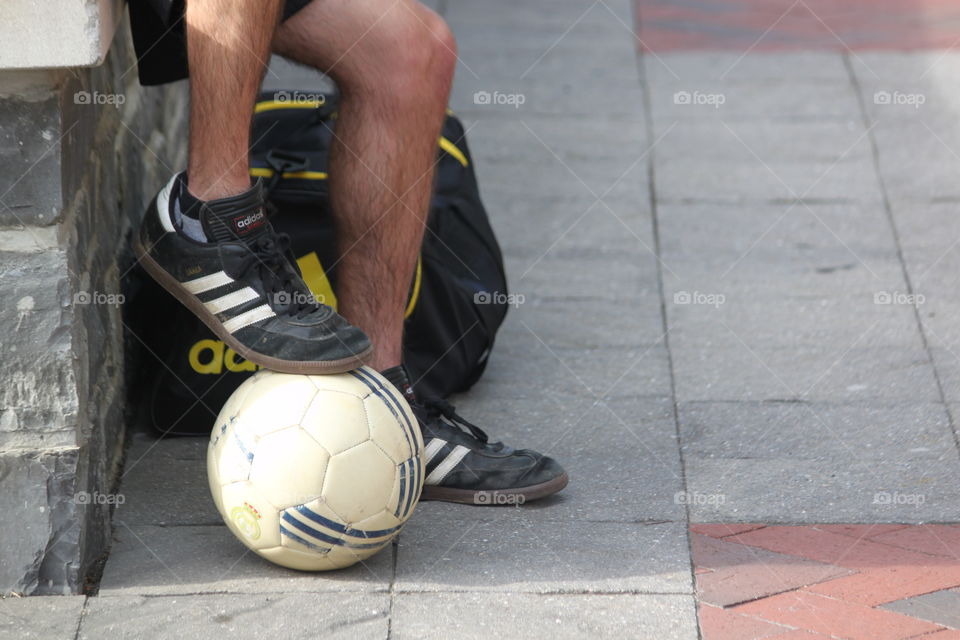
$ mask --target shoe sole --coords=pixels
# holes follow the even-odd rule
[[[559,476],[543,483],[521,488],[500,490],[478,490],[460,489],[437,486],[424,486],[420,501],[442,501],[481,506],[518,506],[527,502],[546,497],[562,490],[568,483],[568,476],[565,472]]]
[[[323,361],[297,361],[280,359],[263,354],[243,345],[234,336],[224,329],[222,323],[204,307],[203,303],[189,292],[157,262],[146,251],[139,237],[133,241],[135,254],[148,273],[169,293],[185,306],[196,316],[221,340],[243,358],[267,369],[282,373],[309,375],[314,374],[332,374],[348,372],[367,364],[373,351],[372,346],[357,355],[337,360]]]

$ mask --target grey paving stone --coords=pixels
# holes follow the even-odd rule
[[[855,90],[848,81],[801,84],[794,82],[766,83],[741,83],[697,81],[681,83],[656,87],[651,93],[651,106],[653,117],[658,120],[699,119],[717,121],[760,118],[773,118],[785,120],[858,120],[862,114]]]
[[[628,349],[620,347],[583,349],[552,348],[532,338],[510,344],[499,344],[490,357],[486,373],[466,397],[471,403],[512,402],[523,399],[535,400],[548,407],[551,402],[566,408],[566,397],[576,402],[580,397],[593,401],[598,396],[618,397],[645,396],[663,397],[669,395],[669,374],[665,349],[663,344],[641,345]]]
[[[916,258],[922,259],[927,267],[933,263],[938,263],[949,253],[960,252],[960,218],[957,214],[957,202],[922,202],[893,200],[890,206],[909,267],[916,251]]]
[[[413,594],[401,593],[396,596],[391,629],[393,637],[399,639],[454,638],[486,640],[492,637],[547,637],[559,639],[622,637],[627,629],[632,637],[671,640],[692,640],[698,637],[692,597],[672,595],[584,595],[562,594],[553,595],[461,593]]]
[[[512,291],[526,295],[559,298],[578,291],[581,296],[613,300],[633,299],[640,295],[654,283],[656,271],[652,260],[644,258],[645,251],[641,240],[637,240],[636,250],[609,250],[605,248],[573,248],[555,247],[546,253],[527,255],[523,261],[516,258],[507,260],[507,270],[511,277],[508,283]]]
[[[518,5],[507,0],[491,0],[482,6],[468,0],[448,0],[445,16],[455,28],[470,26],[482,27],[490,31],[522,25],[526,32],[533,33],[545,30],[559,37],[572,25],[583,30],[605,35],[621,30],[630,39],[629,27],[632,23],[630,4],[624,0],[614,0],[604,3],[606,7],[588,0],[534,0]]]
[[[659,297],[651,282],[650,287],[640,290],[636,296],[613,301],[593,298],[588,291],[571,291],[568,298],[541,298],[533,291],[523,303],[509,312],[508,318],[498,335],[499,344],[509,344],[515,341],[541,340],[550,348],[577,348],[614,347],[629,348],[661,342],[664,334],[661,317]],[[569,313],[571,304],[589,309],[589,319],[576,328],[572,327]]]
[[[960,419],[960,349],[953,347],[947,348],[932,346],[931,352],[942,386],[945,399],[954,406],[953,415]]]
[[[902,404],[884,407],[868,404],[837,406],[801,403],[694,403],[680,404],[681,435],[685,452],[700,458],[757,459],[787,458],[815,463],[843,465],[850,461],[878,462],[878,476],[884,463],[914,462],[921,468],[944,461],[960,465],[960,460],[944,408],[941,404]]]
[[[105,568],[99,592],[101,599],[106,596],[149,595],[185,595],[203,593],[231,593],[383,591],[388,587],[391,573],[391,552],[389,548],[361,563],[340,571],[308,573],[283,568],[272,564],[246,549],[225,526],[126,526],[120,521],[115,528],[115,541]]]
[[[652,217],[649,212],[648,201],[606,196],[602,201],[587,193],[570,196],[550,192],[529,194],[524,197],[508,197],[497,189],[491,189],[483,199],[502,249],[507,254],[520,257],[543,255],[557,248],[592,248],[604,251],[616,249],[637,250],[653,261]]]
[[[757,156],[765,161],[792,161],[833,162],[839,159],[869,157],[872,151],[869,136],[860,120],[781,121],[771,118],[755,118],[748,121],[732,121],[709,119],[658,120],[654,122],[654,139],[660,139],[655,151],[657,158],[684,161],[695,159],[715,161],[719,164],[730,162],[756,162]]]
[[[648,82],[655,85],[672,85],[691,82],[770,83],[784,81],[784,69],[789,69],[790,81],[798,83],[819,82],[849,82],[849,75],[841,54],[832,52],[791,52],[787,53],[767,52],[726,52],[712,51],[708,53],[686,51],[643,56]]]
[[[686,459],[687,482],[692,522],[835,523],[919,523],[935,521],[954,521],[960,518],[960,475],[955,460],[921,468],[910,461],[884,465],[875,461],[848,461],[843,464],[786,458],[762,459],[701,458],[691,456]]]
[[[202,640],[227,637],[239,639],[271,637],[312,639],[320,637],[350,639],[383,638],[387,636],[390,597],[386,594],[335,594],[260,593],[256,594],[210,594],[185,596],[145,597],[131,596],[90,599],[77,640],[177,638]]]
[[[512,401],[508,404],[471,402],[457,406],[465,417],[486,429],[493,439],[505,441],[516,447],[533,448],[557,459],[569,474],[570,484],[558,496],[524,505],[511,517],[530,522],[636,522],[658,520],[681,520],[684,515],[683,503],[674,499],[683,486],[671,400],[665,398],[614,398],[597,401],[584,398],[576,404],[565,398],[561,407],[549,402],[532,403]],[[436,512],[463,521],[499,518],[501,509],[512,510],[510,506],[498,508],[468,507],[427,502],[420,505],[417,516],[426,518]]]
[[[837,292],[824,291],[807,295],[797,295],[785,290],[783,294],[758,292],[747,286],[722,287],[723,304],[712,306],[708,304],[679,304],[675,301],[681,292],[687,292],[691,301],[697,293],[707,293],[707,289],[688,286],[683,290],[677,285],[670,288],[667,304],[671,343],[675,345],[697,346],[719,350],[744,348],[741,340],[751,348],[766,347],[836,347],[838,355],[851,346],[863,345],[923,349],[922,339],[912,306],[905,304],[875,304],[874,295],[864,294],[844,296]]]
[[[206,452],[208,439],[204,437],[158,439],[148,434],[139,433],[133,436],[131,446],[127,453],[125,469],[119,490],[124,502],[116,507],[113,517],[129,525],[220,525],[222,521],[210,495],[206,472]]]
[[[953,629],[960,628],[960,589],[947,589],[894,602],[883,605],[880,608],[929,621]]]
[[[836,163],[824,162],[786,163],[777,161],[763,162],[756,160],[752,162],[719,164],[698,160],[657,161],[656,174],[657,198],[663,201],[678,201],[697,200],[726,203],[769,202],[792,202],[800,197],[809,202],[825,201],[846,202],[876,202],[880,197],[879,184],[871,162],[853,158]]]
[[[882,83],[908,83],[926,80],[943,84],[955,84],[955,79],[960,71],[960,54],[953,50],[920,50],[916,51],[860,51],[855,57],[851,57],[850,62],[858,81],[866,85]]]
[[[879,151],[879,164],[884,183],[891,199],[898,200],[924,201],[960,197],[960,187],[956,178],[960,173],[960,130],[955,126],[948,128],[928,124],[921,120],[900,121],[886,119],[878,122],[873,131]],[[916,161],[917,157],[925,160],[921,163]]]
[[[739,349],[718,349],[677,345],[672,347],[678,400],[683,402],[702,400],[741,401],[793,401],[800,399],[816,402],[844,403],[869,401],[876,403],[917,402],[938,402],[940,398],[930,361],[925,351],[916,348],[857,346],[844,350],[834,347],[746,347],[741,344]]]
[[[0,637],[21,640],[75,640],[86,596],[33,596],[21,598],[14,597],[0,598]]]
[[[574,592],[578,593],[605,592],[691,593],[689,559],[684,523],[643,524],[570,522],[561,527],[549,527],[524,519],[520,510],[504,510],[491,514],[491,520],[465,523],[458,519],[446,519],[443,515],[429,513],[411,522],[399,540],[396,587],[397,592],[442,591]]]

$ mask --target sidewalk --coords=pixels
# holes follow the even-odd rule
[[[513,510],[422,503],[395,547],[364,564],[335,574],[301,574],[275,567],[246,552],[221,523],[206,488],[204,439],[155,440],[138,433],[128,453],[113,547],[96,597],[34,598],[0,603],[0,636],[51,638],[543,638],[616,637],[662,639],[960,638],[960,524],[960,469],[956,420],[960,412],[960,53],[945,49],[960,38],[960,21],[945,3],[930,3],[908,33],[895,31],[910,3],[893,3],[885,12],[856,2],[836,16],[821,2],[768,3],[754,13],[749,2],[716,3],[720,23],[666,1],[639,0],[639,41],[633,9],[624,0],[439,0],[458,39],[461,59],[451,106],[465,121],[486,205],[504,249],[512,289],[526,300],[509,314],[484,379],[456,404],[461,413],[506,441],[548,452],[566,465],[571,485],[558,497]],[[288,87],[302,72],[281,64],[268,83]],[[675,31],[678,19],[698,24],[698,31]],[[878,13],[859,32],[857,16]]]

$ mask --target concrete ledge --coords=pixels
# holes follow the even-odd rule
[[[4,0],[0,5],[0,69],[54,68],[96,66],[104,61],[124,8],[123,0],[59,0],[52,2],[41,0]]]

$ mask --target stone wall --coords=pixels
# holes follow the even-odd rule
[[[147,202],[171,172],[185,164],[186,84],[141,89],[127,23],[122,21],[104,63],[97,67],[48,70],[0,70],[0,389],[0,547],[0,593],[33,594],[65,593],[81,591],[86,573],[109,547],[111,502],[123,447],[125,396],[123,297],[119,283],[132,262],[129,246],[131,233]]]

